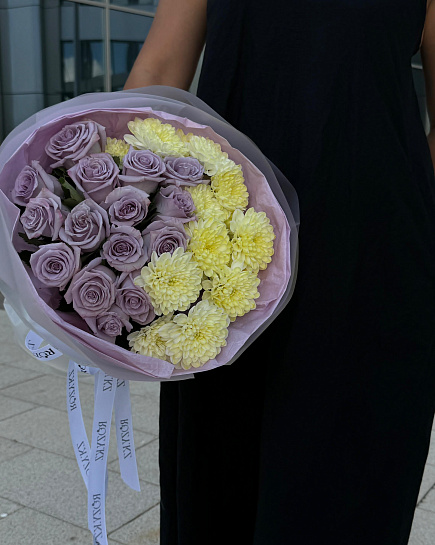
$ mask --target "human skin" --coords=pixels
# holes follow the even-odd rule
[[[206,25],[206,12],[207,0],[160,0],[156,12],[155,17],[148,35],[125,84],[124,89],[133,89],[153,85],[166,85],[188,90],[192,82],[205,41]]]

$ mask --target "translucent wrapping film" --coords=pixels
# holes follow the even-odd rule
[[[276,317],[289,302],[295,286],[297,265],[299,210],[296,192],[284,175],[267,159],[250,139],[233,127],[201,100],[190,93],[172,87],[153,86],[131,91],[87,94],[43,110],[25,121],[10,133],[0,148],[0,243],[2,251],[0,262],[0,288],[15,313],[15,326],[21,336],[28,327],[65,355],[65,371],[70,359],[80,364],[98,367],[111,376],[128,380],[178,380],[191,377],[196,373],[234,362],[238,357]],[[274,227],[276,237],[274,258],[266,270],[261,272],[260,296],[256,309],[238,319],[230,325],[227,344],[216,358],[198,369],[178,370],[171,363],[131,353],[120,347],[99,339],[77,327],[70,318],[54,310],[39,297],[16,250],[20,240],[17,235],[18,209],[9,199],[14,182],[21,169],[33,159],[40,160],[43,167],[49,167],[49,160],[45,157],[44,148],[48,139],[69,122],[88,117],[106,126],[108,135],[122,138],[127,121],[142,113],[155,116],[174,125],[217,141],[233,160],[242,165],[250,196],[250,206],[265,211]]]

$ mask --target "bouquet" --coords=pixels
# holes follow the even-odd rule
[[[86,95],[44,110],[15,129],[0,148],[0,239],[4,255],[0,265],[0,287],[7,299],[6,309],[18,330],[25,330],[25,346],[39,360],[61,363],[67,371],[68,405],[72,438],[78,462],[88,489],[88,525],[97,543],[107,543],[104,515],[105,479],[111,415],[114,405],[122,476],[132,488],[139,489],[133,442],[128,380],[178,380],[234,361],[289,302],[295,283],[298,213],[297,198],[290,184],[249,139],[233,128],[197,97],[173,88],[157,86],[131,92]],[[81,371],[96,376],[94,427],[91,446],[84,431],[78,392],[77,373]],[[127,431],[129,444],[125,452]]]

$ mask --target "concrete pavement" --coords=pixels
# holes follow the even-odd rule
[[[70,437],[66,404],[66,376],[35,361],[16,345],[4,311],[0,311],[0,545],[58,545],[63,544],[92,545],[92,537],[87,528],[87,501],[86,490],[75,459]],[[106,513],[110,545],[159,545],[158,405],[159,387],[157,383],[132,382],[131,387],[137,461],[141,483],[141,493],[128,488],[120,478],[114,430],[109,451],[109,483]],[[422,483],[409,545],[433,545],[435,541],[435,433],[432,442]],[[93,408],[93,386],[91,377],[80,376],[80,395],[86,428],[90,437]]]

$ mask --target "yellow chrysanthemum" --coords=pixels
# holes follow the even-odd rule
[[[260,281],[256,274],[249,270],[243,269],[242,264],[233,263],[232,267],[224,266],[209,280],[203,280],[203,287],[204,289],[203,300],[210,300],[219,307],[225,310],[233,322],[238,316],[242,316],[256,307],[255,299],[260,295],[257,289]]]
[[[201,219],[185,224],[185,229],[190,239],[188,246],[188,250],[192,252],[195,260],[207,276],[210,276],[221,267],[229,263],[231,254],[231,243],[229,237],[228,231],[224,223],[213,219],[212,217],[205,220]]]
[[[203,164],[205,174],[212,176],[216,174],[217,172],[231,168],[235,163],[229,158],[227,153],[222,151],[220,144],[217,143],[210,139],[189,133],[190,134],[184,136],[184,144],[188,151],[189,155],[198,159]]]
[[[273,245],[273,241],[276,237],[269,219],[264,212],[257,213],[252,207],[244,213],[240,210],[235,211],[230,222],[230,230],[233,234],[232,243],[232,257],[235,262],[243,262],[247,268],[252,270],[256,273],[260,270],[264,270],[271,261],[271,257],[274,252]]]
[[[182,311],[186,310],[198,299],[201,288],[202,272],[198,265],[193,259],[192,253],[186,252],[180,247],[175,250],[173,254],[165,253],[158,257],[156,252],[152,253],[151,260],[148,265],[142,268],[140,275],[134,279],[135,285],[142,287],[149,295],[154,308],[157,315],[166,315],[177,310]]]
[[[124,141],[119,139],[107,137],[105,152],[113,156],[114,157],[118,157],[122,159],[128,152],[130,146]]]
[[[187,143],[193,135],[193,133],[187,133],[187,134],[181,129],[179,127],[176,131],[176,133],[184,143]]]
[[[160,329],[160,334],[166,343],[166,353],[173,364],[187,370],[192,367],[196,368],[200,367],[210,360],[215,358],[220,352],[222,347],[226,345],[226,340],[228,333],[229,318],[225,311],[208,301],[202,301],[190,309],[188,315],[182,314],[177,315]]]
[[[160,331],[163,325],[170,321],[172,317],[172,313],[155,320],[151,325],[143,327],[138,331],[134,332],[127,336],[131,350],[136,353],[146,356],[160,359],[167,360],[166,349],[166,343],[160,335]]]
[[[243,174],[241,169],[241,165],[236,165],[232,168],[221,172],[219,172],[211,178],[211,186],[214,192],[216,198],[221,206],[231,212],[237,209],[245,210],[248,205],[249,194],[245,184]]]
[[[206,219],[210,217],[216,220],[224,222],[228,219],[230,212],[222,208],[217,200],[214,196],[214,193],[210,186],[205,184],[200,184],[193,187],[186,187],[186,190],[191,194],[195,207],[195,213],[198,219]]]
[[[163,123],[159,120],[155,118],[150,118],[144,119],[136,118],[135,120],[128,123],[128,127],[132,134],[124,135],[125,141],[137,149],[143,149],[150,150],[163,157],[170,156],[183,156],[187,154],[185,144],[180,138],[175,129],[175,127],[168,123]]]

